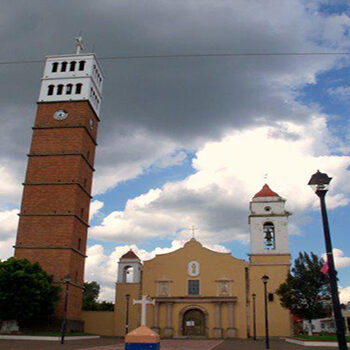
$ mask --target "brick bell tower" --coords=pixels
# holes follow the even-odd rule
[[[44,270],[53,275],[56,283],[63,284],[62,280],[69,274],[71,280],[67,316],[68,321],[67,325],[68,329],[82,329],[83,323],[81,317],[84,270],[92,181],[93,176],[97,129],[99,121],[103,75],[102,69],[93,53],[87,54],[81,53],[82,45],[81,38],[76,38],[77,52],[72,55],[47,56],[45,63],[31,145],[28,160],[15,249],[15,258],[26,258],[32,262],[38,261]],[[55,319],[62,319],[64,308],[64,293],[63,291],[55,313]]]

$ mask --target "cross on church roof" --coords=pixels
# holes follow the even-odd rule
[[[189,227],[190,232],[191,230],[192,232],[192,239],[195,239],[195,231],[199,230],[199,228],[196,228],[193,224],[190,229]]]

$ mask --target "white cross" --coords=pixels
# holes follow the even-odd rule
[[[83,49],[82,37],[80,35],[79,37],[75,37],[76,53],[76,54],[80,54],[80,53]]]
[[[154,307],[155,303],[155,299],[151,300],[149,296],[147,295],[143,295],[141,300],[133,300],[133,305],[137,304],[141,304],[141,326],[146,326],[146,306],[152,304]]]
[[[192,238],[195,239],[195,231],[198,230],[199,230],[199,229],[192,225],[192,227],[188,229],[192,231]]]

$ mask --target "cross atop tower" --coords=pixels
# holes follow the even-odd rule
[[[191,228],[188,229],[191,231],[192,231],[192,239],[195,239],[195,231],[200,230],[197,228],[193,225],[192,224]]]
[[[80,35],[79,37],[75,37],[76,55],[80,54],[83,49],[84,49],[83,45],[82,38]]]

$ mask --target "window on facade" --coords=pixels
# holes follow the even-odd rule
[[[81,208],[81,212],[80,215],[83,219],[84,213],[84,208]]]
[[[79,238],[78,241],[78,250],[82,249],[81,248],[81,238]]]
[[[132,266],[126,266],[123,271],[123,282],[126,283],[131,283],[133,282],[134,270]]]
[[[62,95],[63,91],[63,87],[65,87],[61,84],[57,86],[57,95]]]
[[[274,224],[271,222],[267,222],[263,224],[264,240],[264,245],[265,249],[270,250],[275,249],[275,231]]]
[[[170,294],[169,282],[168,281],[164,281],[163,283],[163,281],[159,283],[158,295],[161,296],[169,296]]]
[[[65,61],[61,63],[61,72],[65,72],[67,68],[67,61],[66,63]]]
[[[70,64],[70,71],[74,71],[75,70],[76,62],[77,61],[71,61]]]
[[[80,61],[79,64],[79,71],[83,71],[85,67],[85,61]]]
[[[188,280],[188,295],[199,295],[200,289],[200,281],[198,280]]]
[[[75,85],[77,86],[76,87],[75,92],[76,94],[80,94],[82,89],[82,85],[83,84],[79,83]]]
[[[58,62],[54,62],[52,65],[52,72],[57,72],[58,66]]]
[[[68,95],[72,93],[73,85],[71,84],[67,84],[66,89],[66,94],[68,94]]]
[[[220,281],[219,284],[219,295],[229,295],[229,282],[227,281]]]
[[[49,95],[53,95],[54,91],[54,85],[50,85],[48,86],[48,90],[47,94]]]
[[[75,282],[78,282],[78,271],[76,271],[75,274]]]

